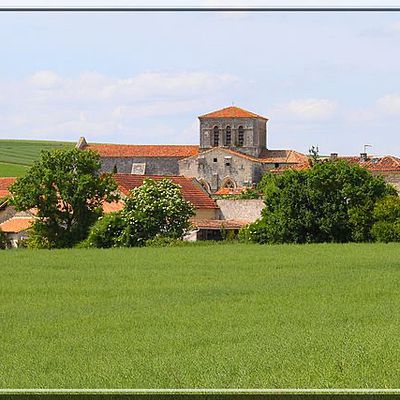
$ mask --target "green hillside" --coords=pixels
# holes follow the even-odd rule
[[[23,175],[26,169],[33,164],[33,162],[39,159],[41,151],[46,150],[51,150],[57,148],[73,146],[73,142],[41,141],[27,140],[0,140],[0,177],[11,176],[19,176]]]

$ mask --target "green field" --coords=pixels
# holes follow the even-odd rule
[[[211,245],[164,248],[115,249],[111,250],[5,251],[0,254],[0,387],[5,388],[277,388],[399,388],[400,329],[400,244],[324,245],[296,246],[226,245]]]
[[[43,150],[51,150],[55,148],[62,148],[66,146],[72,146],[75,144],[71,142],[41,141],[23,140],[0,140],[0,177],[9,176],[19,176],[23,175],[27,168],[40,157],[40,152]]]

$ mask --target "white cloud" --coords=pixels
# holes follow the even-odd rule
[[[155,123],[148,118],[162,118],[168,116],[184,117],[191,113],[195,115],[208,109],[216,99],[221,99],[221,95],[240,86],[241,82],[237,77],[229,74],[219,74],[201,71],[165,72],[147,72],[124,78],[118,78],[91,71],[86,72],[74,77],[61,76],[53,71],[44,70],[35,73],[21,81],[0,81],[0,137],[11,137],[65,139],[74,139],[82,135],[88,136],[93,140],[115,140],[125,137],[131,142],[144,143],[151,141],[169,142],[165,137],[149,138],[148,126]],[[158,134],[164,125],[159,124],[154,134]]]
[[[400,115],[400,95],[398,94],[388,94],[378,99],[376,103],[378,111],[384,114],[393,115]]]
[[[331,118],[335,113],[337,109],[337,102],[327,99],[320,99],[310,98],[308,99],[296,99],[283,104],[279,105],[271,110],[271,115],[274,114],[280,118],[291,118],[310,121],[319,121]]]

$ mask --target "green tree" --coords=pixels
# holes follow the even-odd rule
[[[374,221],[373,211],[376,201],[388,195],[396,193],[393,187],[385,183],[383,178],[374,176],[366,169],[343,160],[314,163],[310,169],[299,171],[289,170],[280,175],[266,174],[259,185],[264,192],[265,207],[260,220],[248,226],[241,236],[256,242],[267,243],[293,243],[367,241],[372,240],[371,228]]]
[[[375,240],[382,242],[400,242],[400,197],[396,196],[387,196],[376,203],[373,214],[375,222],[372,227],[372,234]]]
[[[157,181],[146,178],[141,186],[133,189],[125,200],[125,206],[123,210],[100,220],[93,226],[88,237],[87,245],[92,247],[143,246],[155,238],[165,237],[175,239],[181,238],[190,227],[189,218],[194,215],[194,208],[192,204],[184,199],[181,192],[181,187],[168,179]]]
[[[10,188],[13,198],[13,202],[18,210],[36,209],[38,218],[31,228],[32,241],[28,241],[28,246],[50,248],[70,247],[87,237],[89,228],[102,212],[101,204],[105,201],[114,201],[118,197],[115,193],[117,186],[111,175],[107,174],[100,174],[100,156],[92,151],[83,151],[76,149],[58,149],[51,152],[43,152],[40,159],[29,169],[23,177],[19,178]]]

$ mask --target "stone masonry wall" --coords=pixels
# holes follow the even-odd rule
[[[378,174],[379,173],[374,173],[374,175],[381,175],[385,180],[387,182],[393,185],[396,189],[396,190],[400,192],[400,173],[392,172],[381,172]]]
[[[145,174],[150,175],[179,175],[178,157],[130,157],[119,158],[113,157],[101,157],[102,171],[107,172],[113,172],[114,167],[116,164],[118,173],[126,173],[130,174],[132,171],[132,163],[146,163]]]
[[[255,163],[242,157],[236,156],[234,154],[228,153],[216,147],[211,151],[201,154],[197,157],[192,157],[179,161],[179,174],[186,176],[195,177],[199,180],[204,180],[209,184],[212,191],[218,190],[222,185],[226,179],[231,179],[238,186],[247,186],[253,183],[255,172]]]
[[[261,217],[261,212],[264,207],[264,202],[260,199],[240,200],[226,199],[222,199],[216,201],[220,209],[220,218],[226,220],[230,219],[241,220],[252,222],[256,220]]]

